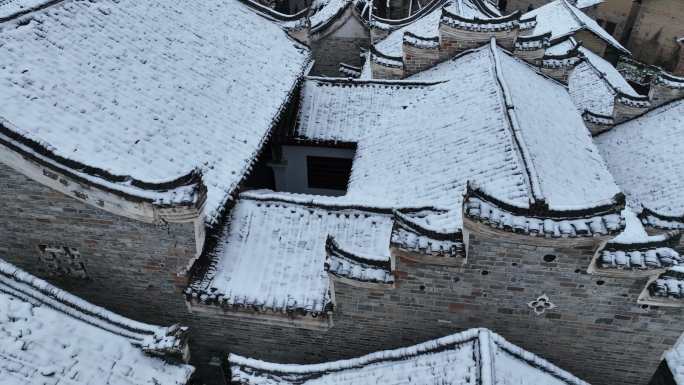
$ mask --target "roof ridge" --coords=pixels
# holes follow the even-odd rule
[[[564,5],[566,9],[567,10],[568,10],[574,19],[579,23],[581,27],[587,27],[583,20],[580,19],[576,14],[572,8],[572,6],[566,1],[568,0],[560,0]]]
[[[166,327],[144,323],[125,317],[84,300],[41,279],[36,277],[13,265],[0,259],[0,291],[15,295],[31,303],[39,303],[79,321],[86,323],[128,339],[135,345],[141,346],[149,336],[162,336],[174,331],[174,327]]]
[[[493,385],[495,378],[495,352],[499,350],[543,372],[560,380],[569,385],[588,385],[587,383],[543,358],[531,352],[513,344],[500,335],[486,328],[472,328],[460,332],[406,347],[395,349],[378,351],[355,358],[327,362],[316,364],[285,364],[271,363],[231,353],[227,359],[231,367],[236,366],[274,375],[294,376],[289,379],[302,378],[351,370],[382,362],[390,362],[402,360],[435,352],[439,352],[456,348],[462,344],[473,343],[474,352],[473,363],[479,371],[479,384],[484,385]]]
[[[45,0],[45,2],[34,6],[27,9],[21,10],[13,13],[8,16],[0,18],[0,23],[4,23],[18,18],[34,12],[43,10],[43,9],[51,7],[60,3],[64,2],[66,0]]]
[[[490,50],[495,77],[503,95],[503,100],[507,116],[509,130],[514,142],[513,144],[525,170],[526,179],[529,190],[532,196],[530,201],[531,205],[535,205],[544,204],[545,200],[539,177],[532,161],[531,156],[520,130],[514,104],[501,68],[501,63],[498,54],[498,47],[496,44],[496,38],[493,37],[490,42]]]
[[[300,206],[307,208],[336,211],[347,210],[353,210],[369,214],[378,215],[376,214],[393,215],[398,210],[404,213],[410,213],[424,211],[442,212],[446,210],[432,206],[395,207],[391,206],[384,207],[378,206],[364,206],[352,203],[344,202],[334,202],[332,199],[327,202],[322,202],[316,199],[319,195],[291,193],[271,192],[267,193],[246,191],[239,195],[239,200],[246,200],[256,202],[270,202],[276,204],[288,204]]]
[[[323,83],[328,83],[336,85],[341,84],[349,86],[354,86],[375,85],[389,87],[395,86],[406,87],[428,87],[448,82],[448,80],[437,80],[433,81],[419,80],[389,79],[362,79],[338,77],[308,76],[304,76],[304,81],[315,81]]]

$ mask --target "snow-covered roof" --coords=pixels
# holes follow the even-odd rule
[[[627,207],[623,211],[622,215],[625,220],[625,227],[623,232],[605,244],[597,253],[596,268],[603,269],[612,269],[626,271],[648,271],[656,269],[661,269],[684,264],[684,258],[673,248],[678,245],[681,238],[681,233],[674,232],[656,235],[648,235],[637,215]]]
[[[662,223],[651,223],[659,227],[672,228],[680,228],[684,222],[684,176],[684,143],[681,139],[684,134],[684,101],[677,101],[658,108],[642,116],[619,125],[613,129],[595,138],[597,144],[617,182],[625,193],[629,204],[637,212],[642,212],[642,208],[651,211],[662,219]]]
[[[641,97],[629,84],[612,64],[584,47],[579,47],[578,51],[585,60],[574,68],[568,78],[569,91],[578,107],[582,111],[588,111],[594,114],[606,116],[613,116],[616,95],[620,93],[635,97]]]
[[[651,297],[662,300],[666,300],[673,305],[677,304],[680,307],[684,307],[684,266],[680,265],[678,266],[672,267],[661,274],[651,283],[647,289]]]
[[[566,0],[556,0],[522,15],[526,19],[536,17],[536,25],[531,34],[538,35],[550,32],[552,41],[558,40],[571,35],[580,30],[587,30],[622,52],[629,53],[619,42],[592,19],[585,14]]]
[[[597,5],[603,3],[604,0],[576,0],[575,6],[580,9],[582,9]]]
[[[408,33],[425,38],[432,38],[438,36],[438,30],[440,19],[442,15],[442,9],[445,8],[449,13],[470,19],[474,18],[485,19],[491,18],[490,14],[483,12],[481,5],[475,4],[478,0],[451,0],[446,2],[443,6],[437,7],[430,12],[412,22],[392,31],[387,37],[378,42],[373,42],[377,51],[385,55],[398,57],[402,55],[402,47],[404,34]]]
[[[563,86],[535,72],[532,67],[492,45],[475,50],[410,79],[401,81],[366,81],[343,79],[306,78],[303,88],[294,139],[310,141],[356,143],[356,151],[346,195],[335,197],[260,191],[242,194],[214,251],[210,252],[211,265],[189,287],[188,294],[205,303],[285,310],[324,311],[329,301],[329,281],[325,270],[327,237],[331,234],[342,249],[367,258],[389,260],[389,244],[451,256],[462,249],[461,239],[463,199],[468,182],[473,182],[502,201],[529,211],[530,201],[543,201],[554,210],[603,210],[598,217],[582,218],[578,222],[556,221],[551,236],[583,236],[620,230],[619,213],[610,213],[618,189],[587,132],[580,115]]]
[[[243,306],[282,312],[289,311],[301,311],[309,313],[321,313],[329,310],[331,302],[329,278],[326,271],[326,239],[331,236],[342,249],[382,263],[388,263],[390,259],[389,248],[393,222],[390,214],[377,214],[348,207],[332,206],[327,207],[296,203],[296,200],[270,199],[253,192],[241,196],[233,210],[217,246],[210,256],[212,262],[206,273],[190,285],[188,293],[195,296],[206,296],[200,300],[221,305]],[[345,262],[338,259],[332,266],[335,271],[345,275],[349,268],[335,264]],[[365,278],[360,271],[359,279]]]
[[[529,66],[497,48],[484,47],[400,82],[345,82],[310,79],[305,82],[297,130],[299,136],[310,140],[358,142],[347,195],[335,199],[362,206],[397,207],[432,206],[453,211],[455,216],[443,230],[461,228],[460,212],[466,181],[474,182],[498,199],[524,206],[540,195],[554,209],[586,208],[610,201],[619,191],[585,128],[581,117],[564,87],[538,74]],[[401,167],[378,167],[378,165],[401,165]],[[534,194],[527,186],[534,183]]]
[[[86,302],[0,260],[0,376],[2,384],[17,385],[69,384],[78,385],[99,384],[106,380],[110,385],[145,385],[160,384],[179,385],[186,384],[194,370],[192,366],[171,362],[155,356],[182,358],[187,348],[185,338],[186,329],[175,327],[166,328],[133,321]]]
[[[238,0],[228,5],[220,0],[194,2],[114,0],[80,1],[67,0],[2,25],[0,41],[4,53],[0,58],[0,63],[6,70],[0,80],[0,112],[6,130],[31,140],[44,151],[75,163],[147,183],[169,182],[199,167],[208,190],[206,208],[209,221],[213,221],[249,168],[309,60],[308,51],[289,38],[280,26],[256,14]]]
[[[309,18],[312,31],[323,27],[340,15],[344,9],[354,3],[354,0],[315,0],[311,7],[316,10]]]
[[[54,0],[4,0],[0,2],[0,21],[7,20],[29,12],[44,6],[50,5],[50,3],[54,3]]]
[[[683,333],[672,349],[665,353],[665,359],[675,380],[675,384],[680,385],[684,385],[684,335]]]
[[[465,385],[478,383],[497,385],[511,384],[522,385],[587,385],[583,381],[543,359],[510,343],[500,336],[486,329],[471,329],[466,331],[406,348],[378,352],[351,359],[311,365],[274,364],[231,354],[229,360],[232,383],[243,385],[307,384],[345,385],[396,385],[409,383],[418,385],[439,384]]]

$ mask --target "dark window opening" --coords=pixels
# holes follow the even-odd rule
[[[553,262],[556,258],[556,256],[551,254],[548,254],[543,257],[543,260],[548,263]]]
[[[307,156],[307,172],[308,188],[339,190],[346,191],[349,181],[352,165],[352,159],[327,157]]]
[[[617,26],[616,23],[615,23],[608,21],[607,21],[605,25],[605,29],[610,35],[614,35]]]

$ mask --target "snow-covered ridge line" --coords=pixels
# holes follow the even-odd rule
[[[257,1],[249,0],[237,0],[244,4],[267,17],[276,21],[288,22],[292,21],[296,21],[302,19],[309,11],[309,7],[307,7],[298,12],[294,14],[284,14],[274,10],[262,4]]]
[[[361,256],[346,250],[338,244],[333,236],[329,235],[326,239],[325,247],[327,255],[324,266],[326,271],[337,276],[357,281],[372,283],[390,284],[394,282],[394,278],[392,274],[391,260],[389,256]]]
[[[154,355],[165,355],[169,354],[179,356],[185,355],[186,346],[187,328],[177,326],[163,327],[144,323],[129,319],[87,302],[40,279],[31,275],[16,267],[0,259],[0,292],[6,292],[35,304],[49,307],[71,317],[129,339],[131,343]]]
[[[426,236],[431,239],[442,241],[462,242],[462,232],[461,230],[454,232],[445,232],[434,229],[428,228],[412,219],[412,218],[399,210],[393,210],[395,225],[405,229],[418,235]]]
[[[497,31],[512,30],[520,27],[520,20],[521,12],[517,11],[509,15],[490,19],[481,19],[476,17],[472,18],[466,18],[448,11],[446,7],[442,9],[442,15],[439,22],[454,28],[476,31]]]
[[[419,36],[408,31],[405,31],[403,38],[403,42],[416,47],[423,48],[435,48],[439,47],[439,37],[425,37]]]
[[[494,205],[503,210],[520,215],[530,216],[530,218],[547,219],[567,219],[588,218],[593,216],[617,214],[619,216],[625,205],[625,198],[623,194],[619,193],[609,201],[600,201],[582,206],[550,206],[543,202],[537,205],[530,205],[524,206],[503,200],[489,194],[474,183],[468,183],[464,203],[473,198],[482,200]]]
[[[307,194],[299,194],[256,191],[248,191],[240,194],[240,199],[247,199],[257,201],[286,203],[307,206],[330,210],[355,210],[378,214],[383,214],[392,215],[396,209],[406,213],[411,213],[423,211],[430,211],[438,213],[445,212],[446,209],[431,206],[409,207],[409,206],[398,208],[394,206],[376,206],[354,205],[336,201],[340,198],[336,199],[324,196],[319,196]]]
[[[511,205],[500,201],[468,186],[468,191],[464,200],[464,216],[501,230],[541,237],[556,238],[566,238],[602,236],[617,234],[624,228],[625,222],[620,213],[624,207],[624,196],[621,203],[619,195],[613,204],[590,207],[585,209],[562,211],[550,209],[544,202],[540,202],[527,208]]]
[[[371,26],[386,30],[393,30],[409,24],[417,20],[430,13],[434,10],[448,3],[453,0],[433,0],[429,5],[425,6],[412,15],[402,19],[387,19],[375,16],[372,17]]]
[[[508,120],[508,125],[514,140],[514,144],[525,168],[529,190],[532,195],[532,203],[544,200],[544,195],[542,191],[539,176],[533,163],[530,151],[525,142],[518,120],[512,96],[503,74],[495,38],[491,38],[490,49],[493,59],[494,73],[498,84],[503,95],[504,103],[506,110],[506,116]]]
[[[361,357],[318,364],[303,365],[295,364],[279,364],[266,362],[230,353],[228,360],[231,366],[236,365],[248,367],[270,373],[291,374],[299,374],[303,375],[319,373],[327,373],[356,368],[382,361],[390,361],[403,359],[422,354],[448,349],[456,345],[477,341],[480,332],[491,333],[485,329],[471,329],[460,333],[434,340],[422,343],[414,346],[392,350],[375,352]]]
[[[607,250],[614,251],[618,250],[625,251],[630,251],[651,249],[665,247],[675,248],[681,240],[682,234],[680,231],[668,231],[667,233],[651,236],[645,242],[644,240],[631,242],[629,240],[623,241],[612,240],[606,243],[605,248]]]
[[[552,33],[548,32],[540,35],[528,36],[518,36],[515,42],[515,50],[532,50],[544,48],[550,46],[550,40],[551,34]]]
[[[480,328],[467,330],[463,332],[409,347],[372,353],[361,357],[319,364],[302,365],[269,363],[233,354],[229,355],[228,361],[233,373],[233,379],[244,380],[249,384],[274,383],[269,381],[280,380],[284,383],[295,384],[330,376],[335,373],[346,372],[353,377],[353,371],[379,364],[383,365],[384,370],[390,371],[394,370],[393,363],[400,365],[425,355],[432,355],[435,365],[453,365],[458,363],[442,361],[439,357],[440,354],[463,349],[467,349],[470,361],[461,365],[469,365],[478,384],[493,385],[498,369],[506,370],[507,357],[520,361],[533,370],[538,370],[569,385],[589,385],[583,381],[543,359],[510,343],[500,336],[487,329]],[[388,383],[404,383],[407,379],[401,376],[392,380],[388,379]],[[446,377],[441,380],[448,381],[452,378]],[[412,377],[414,372],[405,374]],[[343,377],[347,382],[351,378]],[[331,380],[336,377],[325,378]]]
[[[422,87],[432,86],[448,82],[448,80],[438,81],[399,80],[387,79],[360,79],[340,78],[308,76],[304,80],[312,80],[318,82],[319,84],[345,86],[353,86],[376,85],[412,88],[410,87]],[[388,56],[378,52],[378,55],[392,59],[401,60],[401,57]]]
[[[0,23],[2,23],[21,17],[33,12],[38,11],[64,1],[65,0],[11,0],[3,3],[0,7]]]
[[[658,212],[647,207],[643,207],[639,217],[644,224],[650,225],[657,228],[674,229],[684,229],[684,216],[674,216],[662,214]]]
[[[325,247],[327,252],[331,254],[339,255],[359,263],[373,266],[373,267],[391,270],[390,255],[381,256],[383,255],[374,256],[368,255],[361,255],[347,250],[337,242],[334,236],[328,235],[326,239]]]
[[[573,385],[590,385],[572,374],[552,364],[551,363],[535,354],[525,350],[511,343],[498,334],[489,331],[489,338],[496,346],[512,355],[525,361],[532,366],[543,370],[555,377]]]
[[[9,150],[19,153],[24,157],[56,172],[68,176],[86,184],[91,185],[133,201],[146,201],[162,207],[187,206],[201,206],[202,201],[206,198],[206,188],[202,180],[202,172],[198,169],[194,169],[172,181],[154,182],[137,180],[129,176],[111,174],[105,170],[83,164],[77,161],[64,158],[54,153],[47,145],[40,143],[25,136],[17,128],[11,129],[10,123],[4,120],[0,120],[0,144]]]

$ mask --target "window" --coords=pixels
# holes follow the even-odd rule
[[[39,245],[40,255],[40,259],[51,275],[65,276],[81,278],[87,278],[85,267],[78,250],[73,248],[62,246],[57,247],[44,245]]]
[[[616,23],[615,23],[608,21],[607,21],[605,25],[605,30],[611,35],[613,35],[615,33],[616,27]]]
[[[352,159],[344,158],[321,157],[313,156],[307,156],[307,171],[308,187],[312,188],[338,190],[346,191],[351,171],[352,163]]]

